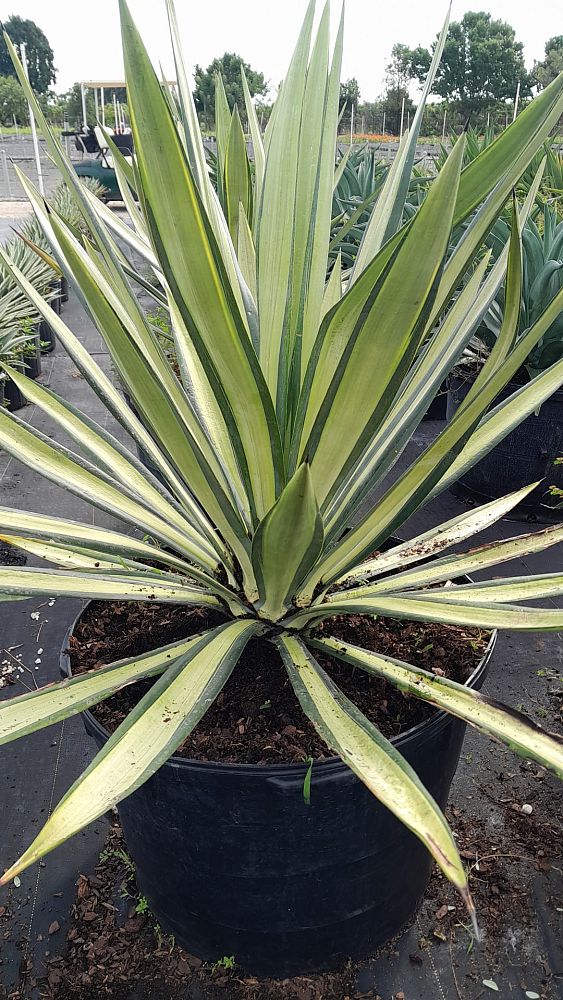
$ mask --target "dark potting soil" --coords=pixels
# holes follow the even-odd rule
[[[302,711],[277,652],[266,640],[251,640],[222,692],[177,753],[192,759],[238,763],[287,763],[330,756],[330,752]],[[92,602],[83,614],[70,641],[72,672],[79,673],[177,641],[224,622],[218,612],[158,604]],[[333,635],[367,649],[389,655],[463,683],[479,663],[489,635],[481,630],[359,616],[338,617],[323,622],[318,632]],[[417,699],[403,694],[384,681],[322,654],[319,660],[338,686],[389,739],[428,718],[436,710]],[[148,680],[125,687],[91,711],[109,731],[114,731],[154,682]]]
[[[0,565],[24,565],[27,561],[27,556],[22,551],[11,545],[0,540]]]

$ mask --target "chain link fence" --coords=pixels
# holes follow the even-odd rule
[[[0,134],[0,201],[16,201],[27,200],[17,174],[16,167],[37,186],[39,180],[32,135],[21,134]],[[60,175],[48,156],[44,141],[39,138],[40,164],[45,193],[48,197],[60,182]],[[75,148],[74,139],[63,139],[71,159],[80,160],[83,155]]]

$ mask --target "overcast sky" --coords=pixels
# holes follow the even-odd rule
[[[307,0],[285,0],[281,3],[259,0],[176,0],[186,59],[189,65],[200,64],[205,67],[216,57],[227,51],[236,51],[255,69],[262,71],[274,90],[285,71]],[[123,74],[117,0],[0,0],[0,20],[14,13],[35,21],[45,32],[55,53],[55,64],[58,71],[56,90],[65,90],[76,81],[91,79],[121,79]],[[358,79],[362,100],[373,100],[381,93],[384,67],[393,44],[398,41],[413,46],[420,43],[429,46],[441,26],[446,11],[446,0],[347,0],[343,79],[354,76]],[[557,0],[453,0],[453,19],[460,19],[467,9],[484,10],[513,24],[517,39],[523,42],[527,67],[542,57],[545,39],[563,32],[563,2]],[[130,6],[154,60],[161,61],[169,77],[173,77],[163,0],[130,0]],[[332,0],[335,22],[340,8],[339,0]]]

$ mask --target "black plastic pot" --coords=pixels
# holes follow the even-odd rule
[[[446,382],[443,382],[440,387],[439,391],[430,404],[427,411],[423,417],[423,421],[430,420],[446,420],[447,402],[447,395],[448,387]]]
[[[25,374],[32,379],[37,379],[41,374],[41,357],[40,338],[39,329],[36,335],[33,353],[24,353]]]
[[[60,280],[61,298],[61,303],[67,303],[69,296],[69,291],[68,282],[67,278],[63,275]]]
[[[54,292],[53,297],[49,299],[49,303],[52,308],[59,316],[62,310],[62,301],[61,280],[57,279],[51,283],[51,288]]]
[[[49,323],[45,320],[42,320],[39,327],[39,336],[41,343],[41,353],[44,354],[50,353],[55,349],[56,343],[56,338],[53,330]]]
[[[553,485],[563,489],[563,466],[554,465],[555,459],[563,455],[563,390],[559,390],[542,404],[538,412],[529,416],[477,463],[460,477],[454,491],[481,500],[496,499],[541,479],[541,483],[517,509],[523,515],[541,519],[543,515],[549,520],[563,517],[563,509],[556,506],[561,501],[549,495],[548,488]],[[447,416],[449,421],[473,384],[473,379],[454,377],[449,382]],[[521,387],[519,383],[509,383],[494,401],[499,403]]]
[[[22,408],[29,402],[23,393],[12,380],[8,375],[4,383],[4,405],[12,412]],[[24,369],[23,365],[19,363],[15,363],[12,367],[16,370],[24,373]]]
[[[283,977],[333,967],[342,960],[366,958],[413,917],[431,874],[431,858],[421,842],[393,817],[337,757],[313,764],[309,806],[302,795],[307,765],[249,765],[217,764],[172,757],[154,776],[118,806],[128,849],[137,868],[137,882],[161,926],[191,953],[209,962],[231,954],[244,968],[256,974]],[[444,808],[459,758],[466,725],[441,711],[392,741],[412,765],[440,805]],[[110,735],[88,711],[82,715],[86,729],[101,749]],[[481,688],[495,641],[494,634],[482,661],[467,682],[470,687]],[[68,647],[73,624],[63,644],[61,671],[70,675]]]

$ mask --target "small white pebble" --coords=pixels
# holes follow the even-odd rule
[[[13,881],[15,886],[18,888],[21,886],[21,881],[19,877],[20,876],[16,876]]]
[[[37,650],[37,654],[39,655],[43,653],[43,649],[42,647]]]
[[[33,620],[38,620],[40,617],[40,613],[39,611],[35,611],[31,613],[30,616]]]
[[[34,662],[37,664],[40,664],[41,662],[41,658],[39,657],[37,657]]]
[[[525,803],[524,803],[521,808],[521,812],[525,814],[526,815],[531,815],[533,811],[533,809],[532,805]]]
[[[55,604],[55,599],[53,598],[48,602],[48,606],[51,607]]]

